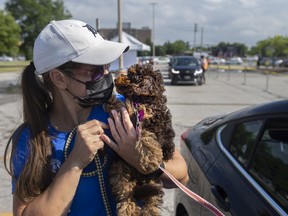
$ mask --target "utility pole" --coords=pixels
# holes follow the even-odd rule
[[[121,5],[121,0],[118,0],[118,38],[120,43],[122,43],[122,15],[121,10],[122,12]],[[123,68],[123,53],[119,58],[119,70],[120,72]]]
[[[195,23],[194,26],[194,39],[193,52],[194,54],[196,51],[196,39],[197,27],[197,23]]]
[[[203,50],[203,43],[204,31],[204,27],[201,27],[201,53]]]
[[[98,33],[100,29],[99,20],[100,19],[96,18],[96,29]]]
[[[152,53],[153,59],[154,61],[155,53],[155,5],[158,3],[153,2],[149,3],[152,5],[152,44],[153,42],[152,47]]]

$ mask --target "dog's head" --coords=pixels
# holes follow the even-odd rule
[[[138,64],[131,66],[128,70],[127,74],[122,74],[115,80],[115,84],[117,92],[121,94],[126,98],[130,99],[135,102],[144,104],[148,104],[153,103],[156,97],[160,97],[163,93],[165,91],[164,87],[162,73],[158,70],[153,70],[153,65],[149,64],[141,65]]]

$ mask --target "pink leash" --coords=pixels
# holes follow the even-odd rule
[[[173,176],[166,170],[164,168],[160,167],[159,168],[178,186],[185,194],[186,194],[193,199],[199,203],[203,206],[205,207],[215,215],[218,216],[225,216],[224,214],[213,205],[209,202],[198,195],[190,190],[181,183]]]

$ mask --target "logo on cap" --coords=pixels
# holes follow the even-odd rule
[[[87,27],[87,28],[94,36],[95,38],[97,33],[98,33],[96,29],[94,29],[91,25],[87,24],[81,27]]]

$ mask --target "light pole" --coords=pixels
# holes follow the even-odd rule
[[[201,46],[200,44],[201,54],[203,51],[203,43],[204,31],[204,27],[201,27]]]
[[[121,7],[121,0],[118,0],[118,37],[120,44],[122,41],[122,15],[121,10],[122,12]],[[119,70],[120,72],[123,68],[123,53],[119,58]]]
[[[153,59],[154,61],[155,53],[155,5],[158,3],[154,2],[149,3],[152,5],[152,44],[153,42],[152,47],[152,53]]]
[[[196,39],[197,27],[197,23],[195,23],[194,26],[194,42],[193,49],[193,53],[196,53]]]

